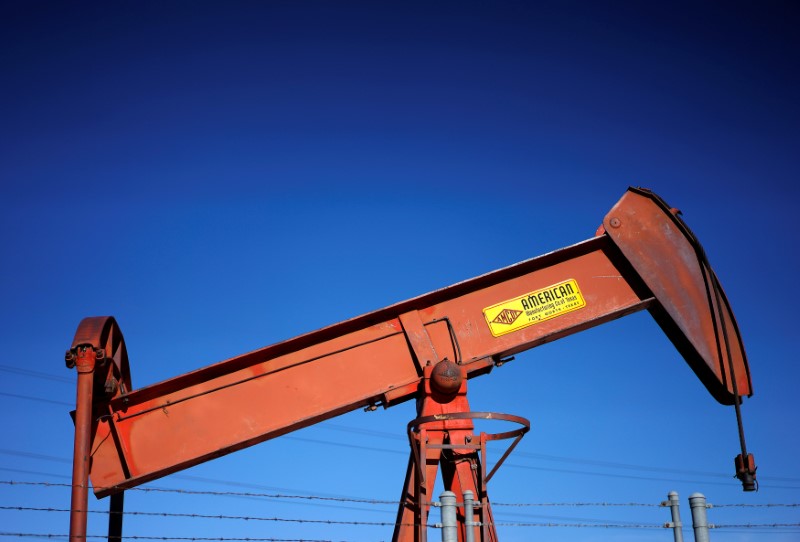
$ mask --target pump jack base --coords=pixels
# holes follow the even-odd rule
[[[453,412],[419,417],[408,423],[408,433],[411,450],[404,495],[400,506],[393,542],[427,542],[427,517],[432,503],[431,498],[437,470],[440,464],[445,488],[460,496],[468,490],[476,496],[473,517],[465,518],[463,502],[457,515],[459,526],[459,541],[472,540],[483,542],[497,542],[497,537],[487,492],[487,484],[530,427],[530,422],[525,418],[507,414],[487,412]],[[500,433],[488,434],[484,432],[474,435],[472,429],[472,421],[477,419],[509,422],[519,425],[516,429]],[[487,472],[487,443],[491,441],[514,439],[491,470]],[[467,534],[467,528],[472,530],[472,537]]]

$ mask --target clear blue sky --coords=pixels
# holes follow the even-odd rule
[[[489,486],[495,503],[660,503],[671,489],[681,494],[684,523],[691,524],[687,495],[700,491],[714,504],[800,503],[796,330],[798,250],[795,210],[798,201],[800,14],[797,2],[500,2],[496,3],[164,2],[65,3],[9,0],[0,5],[0,274],[0,421],[0,523],[3,532],[67,533],[67,513],[8,510],[21,507],[69,508],[69,491],[56,485],[69,483],[75,374],[64,367],[63,354],[83,316],[114,314],[127,338],[134,387],[152,383],[589,238],[628,185],[648,186],[678,209],[702,241],[736,312],[751,364],[755,394],[743,407],[748,443],[759,465],[760,493],[745,495],[732,475],[738,444],[733,410],[714,402],[647,313],[637,314],[531,351],[469,385],[472,407],[529,417],[534,427]],[[408,402],[391,410],[354,413],[149,484],[152,488],[397,500],[408,454],[403,428],[416,414]],[[348,501],[293,500],[129,491],[126,510],[393,523],[394,507]],[[291,538],[368,541],[390,540],[392,527],[128,516],[127,536]],[[498,507],[498,523],[665,523],[667,509],[644,507]],[[671,541],[667,530],[504,526],[502,541]],[[711,523],[800,523],[797,508],[712,508]],[[714,541],[797,541],[800,528],[715,530]],[[90,516],[89,535],[105,533],[105,517]],[[108,503],[90,498],[91,509],[104,510]]]

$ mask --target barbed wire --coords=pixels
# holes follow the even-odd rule
[[[668,524],[628,524],[574,523],[519,523],[494,522],[493,526],[512,527],[554,527],[585,528],[634,529],[656,529],[673,528]],[[771,528],[795,528],[800,527],[800,523],[764,523],[760,524],[709,524],[708,527],[712,529]]]
[[[767,503],[761,504],[739,503],[735,503],[731,504],[711,504],[710,507],[713,508],[729,508],[733,507],[748,508],[757,508],[780,507],[800,507],[800,503]]]
[[[732,529],[734,528],[739,529],[744,528],[748,529],[753,528],[795,528],[800,527],[800,523],[773,523],[771,524],[710,524],[708,528],[719,529]]]
[[[531,527],[554,528],[592,528],[615,529],[665,529],[663,524],[632,524],[615,523],[611,524],[595,523],[554,523],[550,522],[546,523],[517,523],[495,522],[492,525],[500,527]]]
[[[335,541],[328,539],[298,539],[251,537],[207,537],[185,536],[124,535],[119,539],[126,540],[198,541],[237,542],[349,542],[346,540]],[[636,529],[641,530],[661,530],[668,527],[660,524],[601,524],[579,523],[495,523],[494,526],[513,527],[566,528]],[[800,526],[800,524],[742,524],[740,525],[708,525],[711,529],[730,528],[740,529],[745,528],[780,528],[787,527],[794,528]],[[55,538],[69,538],[69,534],[49,533],[0,532],[0,537]],[[107,539],[109,535],[85,535],[84,539]]]
[[[178,537],[131,535],[126,535],[119,539],[138,540],[161,540],[166,541],[170,540],[183,541],[215,541],[230,542],[234,541],[245,542],[350,542],[346,540],[335,541],[328,539],[301,539],[271,538],[243,537]],[[43,533],[5,532],[0,532],[0,537],[49,538],[70,538],[71,535],[65,534]],[[108,534],[104,535],[93,535],[77,536],[77,538],[92,539],[108,539]]]
[[[285,522],[303,524],[318,524],[360,526],[379,526],[386,527],[405,526],[416,527],[420,525],[411,523],[375,522],[316,519],[286,518],[273,517],[218,515],[187,513],[120,511],[89,510],[85,512],[96,514],[120,514],[136,516],[177,517],[183,518],[229,520]],[[490,525],[498,527],[578,528],[631,529],[660,529],[667,528],[668,524],[602,523],[580,523],[494,522]],[[800,523],[749,523],[747,524],[710,524],[708,528],[719,529],[795,528],[800,527]],[[70,509],[12,506],[0,506],[0,510],[13,511],[57,512],[64,513],[71,512]],[[239,539],[223,538],[203,538],[189,537],[185,538],[161,537],[153,537],[162,540],[276,540],[248,538]],[[148,537],[130,536],[125,536],[132,539]],[[11,535],[8,533],[0,533],[0,536]],[[435,527],[436,525],[429,524],[425,527]],[[45,535],[54,537],[59,535]],[[34,533],[30,536],[39,536]]]
[[[648,503],[638,503],[634,502],[624,503],[596,502],[555,502],[549,503],[545,502],[535,503],[515,503],[491,502],[492,507],[575,507],[662,507],[662,504]]]
[[[215,515],[191,513],[152,512],[93,510],[86,510],[87,513],[108,515],[112,514],[138,516],[175,517],[182,518],[254,521],[285,522],[303,524],[321,524],[359,526],[376,526],[393,527],[400,526],[419,527],[416,523],[378,522],[331,520],[323,519],[314,520],[290,518],[247,516],[238,516],[219,514]],[[637,524],[627,523],[593,523],[534,523],[512,522],[495,522],[490,525],[499,526],[520,527],[524,526],[543,527],[587,527],[594,526],[606,528],[637,528]],[[71,509],[35,507],[9,506],[0,506],[0,510],[48,512],[59,512],[64,513],[71,512]],[[659,523],[650,525],[638,525],[638,528],[664,528]],[[426,524],[425,527],[434,527],[434,524]],[[75,512],[82,512],[80,509]]]
[[[243,516],[219,514],[177,513],[165,512],[123,511],[93,510],[87,510],[86,513],[112,515],[169,517],[202,519],[257,521],[295,523],[305,523],[335,525],[366,526],[408,526],[415,527],[419,524],[411,523],[377,522],[346,520],[310,519],[251,516]],[[0,506],[0,510],[17,511],[56,512],[66,513],[73,512],[69,509],[13,506]],[[85,512],[79,509],[74,512]]]
[[[276,493],[245,492],[202,490],[191,490],[167,488],[157,488],[137,487],[124,490],[132,491],[215,496],[239,496],[261,498],[312,500],[384,505],[400,505],[401,501],[350,497],[341,497]],[[655,508],[664,507],[664,503],[651,503],[631,502],[623,503],[601,502],[554,502],[520,503],[492,502],[492,507],[651,507]],[[773,508],[777,507],[794,508],[800,507],[800,503],[726,503],[722,504],[711,504],[710,508]],[[0,480],[0,485],[40,486],[47,487],[84,487],[79,484],[74,486],[67,483]],[[94,489],[121,489],[112,485],[111,487],[98,487]]]

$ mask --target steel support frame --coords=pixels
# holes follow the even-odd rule
[[[472,517],[466,517],[463,501],[457,514],[458,524],[458,542],[464,542],[469,539],[485,542],[497,542],[497,535],[487,489],[487,484],[530,427],[528,420],[514,415],[480,412],[471,412],[466,394],[467,384],[465,378],[455,396],[448,398],[432,389],[430,375],[434,366],[428,366],[425,371],[423,398],[418,404],[418,417],[407,424],[411,451],[401,501],[398,511],[393,542],[426,542],[429,512],[437,474],[440,467],[445,491],[451,491],[458,497],[469,491],[477,498]],[[475,436],[473,423],[475,419],[497,420],[519,424],[519,429],[493,434],[482,432]],[[487,442],[504,439],[513,439],[512,443],[497,461],[494,467],[487,474]],[[471,528],[471,536],[466,533]]]

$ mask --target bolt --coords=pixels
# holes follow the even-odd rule
[[[612,217],[609,222],[610,226],[614,228],[619,228],[621,225],[621,221],[620,219],[616,217]]]
[[[65,360],[67,368],[72,368],[75,366],[75,362],[76,358],[75,353],[71,350],[67,350],[65,354]]]
[[[111,378],[105,383],[104,389],[107,395],[112,395],[117,392],[118,386],[117,382],[115,379]]]

